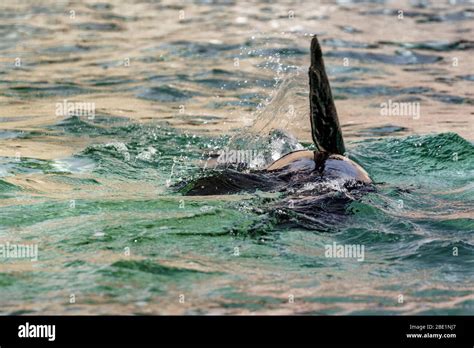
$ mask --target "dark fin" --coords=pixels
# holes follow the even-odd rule
[[[178,189],[181,193],[188,196],[213,195],[222,195],[233,194],[241,192],[254,192],[257,190],[264,191],[268,191],[276,189],[283,185],[283,182],[277,178],[273,178],[265,173],[241,173],[231,170],[227,170],[208,177],[203,177],[181,186]]]
[[[320,151],[326,151],[330,153],[344,155],[345,151],[344,143],[335,105],[333,99],[329,82],[324,65],[321,48],[316,36],[314,36],[311,43],[311,65],[309,69],[309,77],[310,89],[309,93],[310,99],[310,118],[312,130],[312,137],[315,144]]]
[[[315,170],[318,172],[322,175],[324,171],[325,165],[326,160],[328,159],[330,155],[328,152],[324,151],[318,151],[320,152],[314,151],[314,154]]]

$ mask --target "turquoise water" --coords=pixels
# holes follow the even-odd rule
[[[181,5],[155,1],[83,3],[44,0],[35,5],[25,2],[0,4],[0,86],[0,248],[7,243],[38,246],[37,258],[0,257],[0,314],[474,314],[474,151],[472,127],[472,6],[467,2],[430,4],[403,1],[407,21],[402,23],[396,18],[399,5],[389,1],[348,1],[320,4],[251,2],[251,6],[230,1],[196,1]],[[266,164],[292,150],[312,148],[308,121],[307,76],[309,37],[319,33],[350,159],[362,165],[373,178],[375,190],[354,199],[340,211],[316,214],[310,225],[296,214],[292,225],[281,221],[285,193],[263,192],[225,196],[185,197],[177,189],[181,183],[213,173],[205,164],[224,148],[262,151]],[[392,100],[421,102],[421,117],[381,117],[379,104]],[[95,117],[55,114],[56,105],[65,101],[96,103]],[[364,259],[327,257],[326,248],[335,244],[364,247]],[[336,197],[349,194],[336,186]],[[460,67],[451,65],[453,57],[459,58]]]
[[[263,218],[260,211],[280,198],[274,196],[244,195],[237,197],[183,197],[170,187],[166,189],[166,179],[201,175],[195,160],[209,145],[223,143],[225,138],[190,137],[159,125],[136,126],[132,125],[100,127],[73,117],[62,127],[70,137],[79,129],[104,140],[113,135],[114,142],[91,145],[68,160],[70,168],[58,170],[55,163],[24,159],[9,168],[9,173],[38,172],[48,174],[48,181],[63,183],[87,193],[71,206],[69,201],[42,198],[1,180],[1,198],[18,200],[17,204],[4,206],[1,211],[2,238],[34,242],[39,244],[39,260],[19,271],[14,271],[15,259],[2,264],[2,269],[12,267],[13,272],[1,272],[1,293],[4,300],[3,313],[14,313],[20,304],[32,303],[31,307],[19,312],[112,313],[213,313],[288,312],[326,314],[340,313],[363,314],[419,313],[426,314],[472,314],[473,238],[474,222],[472,218],[474,165],[474,146],[454,133],[399,138],[371,139],[351,144],[351,156],[366,168],[376,183],[377,192],[370,193],[347,207],[347,215],[339,220],[331,233],[279,226],[274,220]],[[133,198],[101,197],[102,183],[111,180],[154,187],[156,191],[147,197],[138,190]],[[365,245],[365,260],[326,258],[323,246],[334,243]],[[150,146],[162,153],[146,160],[137,159]],[[180,148],[186,148],[187,160],[179,163]],[[83,166],[89,169],[87,177],[78,174]],[[77,304],[68,304],[70,294],[75,294]],[[185,295],[185,303],[179,303],[180,294]],[[404,295],[404,303],[398,303],[399,294]],[[256,230],[254,226],[259,221],[265,224]],[[294,296],[294,303],[288,303],[289,296]],[[124,148],[131,157],[124,157]]]

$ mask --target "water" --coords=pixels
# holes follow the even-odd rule
[[[123,5],[116,1],[75,3],[44,1],[0,5],[0,32],[4,38],[0,46],[0,244],[37,244],[39,260],[4,258],[0,261],[0,314],[472,314],[474,309],[473,280],[474,231],[473,210],[474,154],[472,118],[472,6],[471,2],[406,2],[404,20],[397,19],[397,4],[381,1],[356,3],[349,1],[318,4],[252,2],[251,6],[229,2],[191,2],[181,5],[143,1]],[[224,148],[260,151],[266,164],[288,151],[311,147],[308,116],[307,76],[309,38],[314,32],[320,34],[349,155],[369,172],[377,189],[352,202],[326,232],[280,223],[270,213],[282,194],[264,193],[187,198],[176,192],[176,184],[213,172],[202,166]],[[389,100],[420,102],[420,117],[380,116],[380,104]],[[364,245],[364,260],[325,257],[326,245]],[[95,116],[56,114],[57,104],[65,101],[95,104]]]

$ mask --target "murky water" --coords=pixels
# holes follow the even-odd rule
[[[117,1],[33,1],[2,2],[0,9],[0,251],[11,245],[36,245],[38,261],[10,256],[0,258],[0,314],[53,314],[293,314],[473,314],[474,233],[473,58],[474,4],[469,1],[374,1],[268,2],[198,1],[181,3],[145,0],[125,3]],[[320,37],[350,157],[360,163],[373,178],[378,189],[349,204],[345,213],[325,231],[278,224],[267,211],[281,196],[265,193],[187,198],[176,192],[175,184],[212,172],[204,163],[224,148],[263,154],[257,168],[290,151],[311,146],[307,92],[308,47],[312,33]],[[363,245],[364,259],[326,257],[326,245]],[[382,114],[381,104],[404,102],[420,108],[405,115]],[[94,112],[80,112],[92,104]]]

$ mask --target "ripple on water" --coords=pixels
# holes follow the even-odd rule
[[[436,51],[445,51],[465,50],[469,50],[474,49],[474,42],[467,40],[459,40],[455,41],[435,41],[413,42],[404,42],[382,41],[378,42],[381,44],[394,45],[405,48],[410,49],[418,49]]]
[[[84,23],[76,24],[75,27],[80,30],[89,31],[104,31],[117,32],[122,31],[124,30],[123,26],[117,23],[112,22],[106,23],[99,23],[87,22],[89,23]]]
[[[193,91],[187,90],[169,85],[164,85],[162,86],[146,88],[137,94],[137,97],[148,100],[164,102],[176,102],[188,100],[196,96],[199,96],[203,94]]]
[[[168,52],[169,55],[184,57],[191,59],[210,58],[218,58],[223,53],[231,51],[238,51],[242,48],[240,44],[232,44],[205,42],[185,41],[181,40],[163,44],[157,47],[147,50],[155,51],[155,50]]]
[[[59,97],[57,96],[63,97],[87,93],[91,90],[79,86],[73,83],[66,84],[62,83],[45,83],[40,86],[33,86],[29,85],[19,86],[11,86],[5,91],[2,94],[9,97],[13,97],[23,99],[38,98]]]
[[[0,139],[11,139],[23,137],[25,133],[24,131],[12,130],[1,130],[0,128]],[[0,122],[2,119],[3,118],[0,118]]]
[[[430,64],[435,63],[444,59],[440,56],[419,54],[411,51],[406,50],[404,51],[398,51],[393,55],[378,53],[367,52],[345,51],[333,51],[325,53],[328,57],[345,58],[354,59],[367,62],[373,62],[371,61],[380,62],[385,64],[400,65],[423,64]]]

